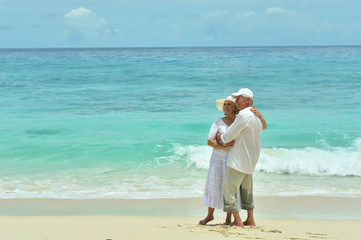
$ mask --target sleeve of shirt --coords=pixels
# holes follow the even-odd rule
[[[246,126],[246,122],[243,116],[242,115],[238,115],[235,120],[225,133],[221,135],[221,139],[223,143],[227,143],[235,139],[239,136],[241,132]]]
[[[211,127],[210,131],[208,135],[208,139],[213,139],[213,141],[216,137],[216,135],[218,131],[218,126],[215,121]]]

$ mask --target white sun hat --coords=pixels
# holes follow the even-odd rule
[[[246,88],[241,88],[237,93],[233,93],[230,95],[234,98],[238,98],[237,97],[242,95],[243,96],[253,99],[254,98],[254,94],[253,93],[250,89]]]
[[[222,99],[217,99],[216,101],[216,105],[217,109],[218,109],[223,112],[223,107],[224,103],[226,100],[231,101],[232,101],[234,104],[236,99],[231,96],[226,97],[228,98]]]

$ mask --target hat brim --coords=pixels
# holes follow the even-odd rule
[[[217,99],[216,101],[216,105],[217,109],[223,112],[223,107],[224,103],[226,100],[231,101],[234,103],[235,103],[235,99]]]
[[[253,99],[255,97],[251,96],[250,96],[246,94],[243,94],[233,93],[230,95],[234,98],[237,98],[238,96],[242,96]]]

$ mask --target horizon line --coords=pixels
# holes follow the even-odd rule
[[[148,46],[116,47],[62,47],[0,47],[1,50],[19,50],[24,49],[22,50],[37,49],[154,49],[165,48],[163,49],[169,48],[167,49],[176,48],[263,48],[268,47],[272,48],[272,47],[276,48],[283,47],[360,47],[361,45],[354,45],[350,44],[352,45],[263,45],[235,46]]]

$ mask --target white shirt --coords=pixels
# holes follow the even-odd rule
[[[235,140],[234,146],[230,149],[227,162],[227,166],[241,172],[248,174],[252,174],[257,163],[259,158],[261,147],[260,136],[263,129],[262,124],[260,120],[254,113],[250,111],[251,106],[240,111],[232,125],[227,129],[226,133],[221,134],[222,141],[226,143]]]
[[[219,134],[224,134],[228,128],[229,126],[224,122],[222,118],[220,118],[216,120],[211,127],[208,137],[208,139],[210,139],[215,140],[217,132],[221,133]],[[223,149],[219,149],[213,148],[213,151],[216,151],[224,154],[228,154],[229,150]],[[219,141],[217,143],[224,144],[223,142]]]

